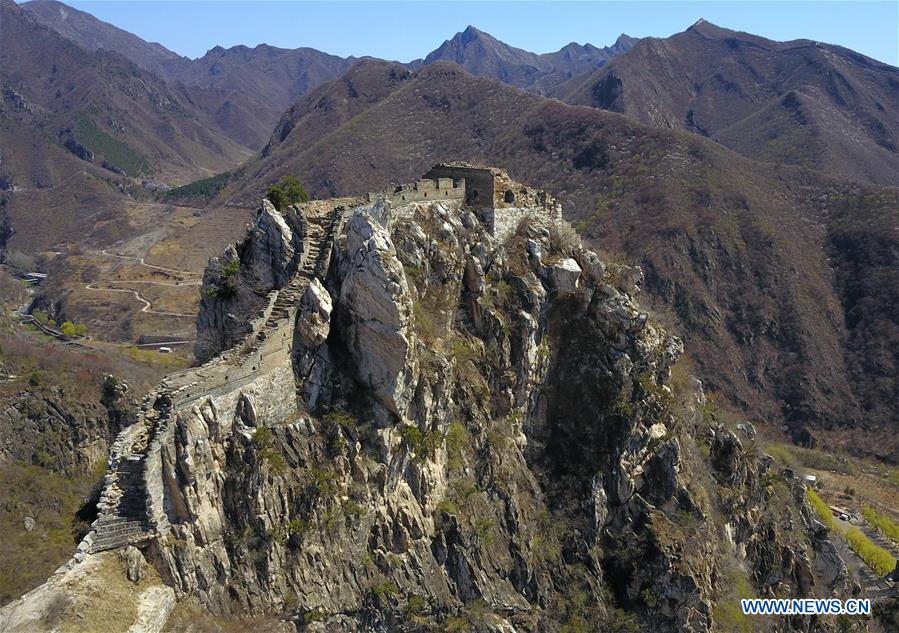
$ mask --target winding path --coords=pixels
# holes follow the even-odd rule
[[[196,314],[188,314],[153,310],[151,302],[145,298],[138,292],[134,290],[111,288],[96,288],[94,283],[85,285],[85,289],[96,291],[115,292],[131,294],[139,301],[145,305],[140,312],[150,314],[183,318],[195,318]],[[127,281],[111,281],[107,283],[135,283]],[[163,285],[176,285],[174,284],[160,284]]]
[[[128,260],[136,261],[146,267],[156,269],[161,271],[189,276],[197,276],[202,274],[198,272],[187,271],[163,267],[146,263],[144,257],[128,256],[108,252],[105,248],[99,252],[105,255],[111,257]]]
[[[152,303],[136,290],[104,287],[97,287],[95,282],[84,286],[86,290],[126,293],[130,294],[143,304],[142,313],[183,318],[195,318],[196,314],[190,314],[153,310]],[[110,252],[104,248],[101,253],[106,256],[125,260],[134,261],[145,267],[173,274],[197,278],[201,273],[164,267],[147,263],[143,257],[128,256]],[[188,281],[165,282],[150,280],[108,280],[105,284],[140,284],[173,287],[198,286],[202,284],[200,280]]]

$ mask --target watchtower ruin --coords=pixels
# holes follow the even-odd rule
[[[368,203],[382,198],[390,202],[392,207],[399,207],[412,202],[448,200],[462,201],[464,205],[473,211],[496,239],[502,240],[516,230],[522,219],[538,215],[551,220],[561,219],[561,205],[545,191],[533,189],[511,179],[505,171],[499,168],[478,166],[460,162],[437,164],[415,183],[397,186],[393,192],[385,194],[369,193],[366,197]]]

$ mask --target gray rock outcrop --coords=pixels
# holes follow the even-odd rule
[[[307,206],[293,217],[264,207],[247,240],[206,271],[211,289],[231,273],[280,290],[267,296],[268,313],[251,321],[243,343],[215,361],[169,378],[145,417],[149,536],[145,555],[180,597],[193,596],[217,616],[266,613],[294,623],[300,631],[394,631],[436,629],[496,631],[616,630],[628,622],[647,630],[705,632],[720,630],[718,605],[737,603],[729,578],[743,578],[761,595],[828,595],[842,583],[838,562],[812,524],[796,482],[771,480],[771,463],[713,418],[699,381],[670,381],[684,344],[642,312],[633,297],[643,278],[639,269],[607,264],[559,228],[553,200],[531,214],[516,208],[522,219],[501,241],[459,200]],[[231,298],[209,297],[207,327],[227,338],[237,336],[220,318],[226,310],[255,314],[248,284]],[[323,209],[316,245],[293,243],[301,225]],[[165,612],[168,598],[157,590],[146,596],[147,614]],[[129,577],[142,566],[132,551],[124,550]],[[305,245],[318,257],[314,265],[301,257]]]

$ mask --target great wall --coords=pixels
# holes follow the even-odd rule
[[[507,553],[533,541],[532,522],[502,520],[509,507],[543,517],[544,507],[534,475],[523,452],[556,433],[538,399],[554,388],[556,403],[571,395],[549,382],[554,351],[541,319],[557,306],[578,311],[577,331],[586,324],[600,346],[580,356],[573,346],[558,346],[575,359],[561,374],[580,386],[584,367],[600,367],[614,357],[613,376],[595,378],[593,392],[608,402],[603,387],[625,388],[648,374],[662,376],[679,353],[680,342],[650,323],[632,299],[642,277],[638,270],[602,262],[591,250],[559,248],[560,206],[550,195],[514,182],[502,170],[444,163],[413,183],[358,198],[310,202],[278,211],[265,201],[243,240],[207,266],[201,310],[226,331],[220,308],[234,309],[236,322],[249,324],[222,353],[199,366],[168,375],[144,400],[137,421],[120,432],[111,449],[97,517],[73,558],[44,584],[0,612],[0,629],[23,632],[36,621],[50,621],[61,601],[100,594],[89,579],[106,565],[137,586],[132,567],[144,565],[154,577],[136,598],[138,617],[152,622],[128,627],[130,633],[159,633],[182,598],[196,599],[214,616],[276,612],[302,630],[396,630],[370,627],[371,598],[386,586],[411,597],[423,588],[439,607],[437,620],[484,594],[493,603],[539,609],[525,594],[527,578],[508,584],[519,564],[532,569],[544,559],[540,550],[519,550],[520,560],[507,560]],[[680,474],[679,439],[655,413],[639,418],[620,444],[628,458],[615,464],[610,489],[591,470],[578,489],[591,491],[577,506],[587,509],[585,529],[600,536],[612,520],[631,524],[632,512],[677,507],[683,515],[694,501]],[[515,481],[515,493],[470,492],[483,504],[462,515],[453,501],[460,470],[449,470],[450,432],[460,413],[479,408],[484,420],[509,421],[509,436],[471,469],[505,469],[496,480]],[[428,345],[416,317],[423,298],[450,283],[456,285],[450,310],[459,309],[452,349]],[[758,485],[751,471],[743,471],[739,438],[724,428],[709,428],[714,440],[708,451],[713,475],[729,488]],[[844,561],[854,554],[836,549],[812,528],[815,569],[808,557],[793,574],[799,584],[817,574],[826,590],[847,586]],[[470,350],[469,335],[476,345],[508,340],[507,349],[496,348],[485,379],[477,367],[453,365]],[[582,420],[565,407],[557,418],[573,436],[588,428],[603,403],[597,399]],[[863,590],[878,600],[895,595],[894,588],[860,569]],[[703,595],[691,589],[676,600],[686,606],[670,617],[689,624]],[[646,570],[642,585],[660,580],[655,593],[666,591],[673,567]],[[764,561],[784,550],[781,542],[765,535],[760,556]],[[523,290],[497,308],[506,277]],[[619,550],[640,570],[639,541]],[[423,458],[434,433],[442,433],[446,448]],[[517,273],[506,259],[515,249],[527,264]],[[221,284],[239,263],[238,290]],[[704,402],[700,388],[687,414]],[[362,413],[349,407],[354,400],[367,403]],[[714,584],[699,570],[694,583]],[[794,498],[804,489],[793,476]],[[593,432],[606,436],[602,418]],[[70,608],[79,619],[84,601]],[[495,448],[488,436],[484,453]],[[378,601],[376,616],[388,607]]]
[[[286,287],[271,292],[266,307],[253,323],[250,334],[236,346],[201,366],[172,374],[165,378],[158,388],[145,397],[139,420],[120,434],[110,450],[109,465],[98,507],[98,517],[79,548],[79,553],[93,553],[139,543],[166,533],[169,526],[163,492],[166,469],[160,448],[173,432],[177,414],[205,397],[224,406],[235,404],[242,394],[241,389],[250,383],[264,380],[275,389],[268,391],[265,402],[278,404],[259,411],[258,415],[280,420],[294,411],[296,394],[290,355],[297,303],[311,280],[326,270],[336,232],[347,212],[345,207],[318,203],[306,208],[319,214],[304,216],[303,223],[307,229],[299,269]]]
[[[444,201],[469,205],[498,241],[504,240],[524,218],[537,212],[551,219],[561,219],[561,206],[544,193],[515,183],[501,170],[456,163],[438,165],[413,184],[396,187],[393,192],[369,193],[364,198],[311,202],[285,212],[304,240],[298,269],[285,287],[271,291],[264,308],[252,322],[250,331],[243,340],[201,366],[170,374],[144,399],[138,421],[122,431],[110,449],[108,468],[98,506],[98,517],[66,568],[92,553],[138,544],[164,535],[170,530],[169,517],[187,518],[183,506],[173,495],[173,466],[161,448],[172,439],[178,415],[195,407],[213,407],[224,411],[250,407],[254,418],[271,421],[298,418],[297,386],[290,357],[298,303],[313,278],[322,277],[327,270],[335,240],[347,218],[361,210],[369,213],[385,226],[414,212],[415,202]],[[257,398],[253,392],[264,392],[265,397]]]

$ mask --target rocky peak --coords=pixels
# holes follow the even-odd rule
[[[767,595],[828,595],[842,577],[830,563],[817,572],[812,557],[838,561],[804,511],[794,478],[767,478],[771,462],[754,454],[710,413],[698,382],[670,377],[684,346],[640,309],[635,297],[644,278],[640,269],[605,261],[582,245],[577,233],[557,215],[554,201],[486,209],[467,205],[465,196],[431,199],[423,194],[434,191],[424,178],[418,185],[361,200],[310,203],[281,214],[264,204],[243,241],[210,264],[204,288],[224,288],[231,271],[237,278],[235,295],[211,297],[204,311],[235,317],[267,288],[265,307],[239,345],[202,367],[169,377],[141,420],[116,442],[120,454],[142,450],[149,530],[137,541],[179,598],[193,596],[215,615],[271,613],[305,631],[395,631],[423,626],[490,631],[545,631],[577,626],[609,631],[625,618],[647,628],[682,631],[718,631],[718,605],[734,599],[723,579],[740,573]],[[492,228],[503,213],[515,213],[515,230],[497,234]],[[510,191],[534,191],[506,179]],[[101,533],[95,542],[119,542]]]

